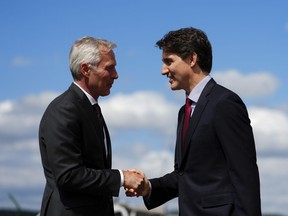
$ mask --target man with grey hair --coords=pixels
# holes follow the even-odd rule
[[[116,70],[116,60],[113,50],[117,45],[106,40],[89,37],[85,37],[76,41],[73,45],[70,52],[70,68],[74,82],[70,85],[69,89],[52,101],[47,108],[41,120],[39,130],[39,143],[41,156],[46,182],[41,209],[41,216],[88,216],[93,215],[110,216],[114,215],[112,196],[119,196],[120,186],[136,190],[144,186],[144,176],[138,173],[115,169],[111,169],[111,145],[109,133],[98,103],[98,97],[109,95],[114,80],[118,78],[118,74]]]

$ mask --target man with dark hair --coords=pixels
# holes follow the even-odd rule
[[[211,45],[205,33],[201,30],[189,27],[170,32],[155,44],[162,50],[162,59],[163,63],[162,74],[168,77],[172,90],[184,90],[186,94],[186,103],[181,108],[178,114],[178,120],[174,171],[162,177],[146,180],[144,191],[136,195],[144,195],[144,202],[148,209],[152,209],[178,196],[180,216],[261,216],[259,176],[256,160],[256,154],[253,133],[246,107],[238,95],[216,83],[213,78],[209,75],[212,67],[212,50]],[[128,196],[133,196],[130,190],[126,192]]]

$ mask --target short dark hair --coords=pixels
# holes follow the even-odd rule
[[[197,60],[200,67],[203,71],[210,73],[212,66],[212,47],[205,32],[202,31],[202,30],[191,27],[183,28],[177,30],[168,32],[163,38],[156,42],[156,46],[157,46],[164,51],[174,53],[179,56],[184,60],[185,59],[195,52],[199,58]]]

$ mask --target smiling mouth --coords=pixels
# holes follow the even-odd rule
[[[111,88],[113,84],[113,82],[112,82],[107,85]]]

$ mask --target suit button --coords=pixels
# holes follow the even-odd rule
[[[185,173],[183,171],[179,171],[178,175],[179,174],[181,176]]]

